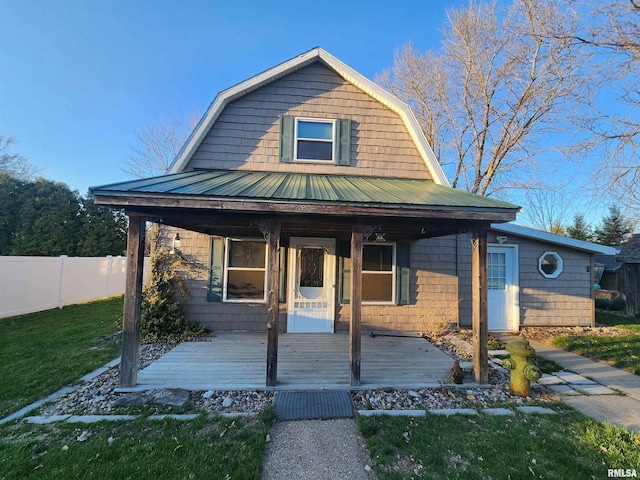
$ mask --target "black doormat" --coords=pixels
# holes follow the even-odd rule
[[[276,393],[274,402],[277,419],[282,421],[293,420],[321,419],[352,418],[354,413],[351,397],[348,391],[330,390],[322,391],[303,391],[299,392],[285,391],[280,391]]]

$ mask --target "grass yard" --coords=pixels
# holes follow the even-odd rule
[[[557,479],[580,478],[607,478],[609,468],[640,469],[640,435],[606,425],[598,424],[575,412],[566,409],[558,415],[470,416],[455,415],[450,417],[431,415],[423,418],[393,417],[361,417],[358,422],[379,479],[427,478],[448,480],[457,479],[514,479],[534,478]]]
[[[19,316],[0,319],[0,414],[1,418],[51,393],[68,384],[77,382],[83,375],[117,357],[120,352],[120,337],[116,321],[122,315],[123,297],[109,299]]]
[[[553,345],[584,356],[607,362],[614,366],[638,375],[640,374],[640,325],[640,319],[625,317],[603,312],[597,312],[596,317],[597,324],[621,329],[629,331],[629,335],[613,336],[579,335],[561,335],[553,339]]]
[[[217,417],[212,419],[202,416],[188,422],[172,420],[158,421],[141,418],[133,422],[103,422],[92,424],[57,423],[42,425],[17,424],[0,426],[0,480],[31,478],[44,479],[74,479],[78,478],[119,479],[132,478],[144,480],[207,478],[224,479],[260,479],[262,457],[266,448],[266,435],[273,419],[270,409],[257,418],[233,419]]]

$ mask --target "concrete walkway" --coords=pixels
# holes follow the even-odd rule
[[[271,429],[269,442],[263,463],[262,480],[297,479],[318,480],[330,479],[335,480],[366,480],[375,478],[370,462],[354,419],[333,419],[277,422]]]
[[[592,380],[597,384],[582,383],[566,384],[571,386],[571,393],[568,389],[565,394],[557,389],[552,389],[561,393],[561,401],[599,422],[604,422],[624,428],[630,431],[640,432],[640,376],[635,375],[594,360],[544,344],[534,340],[529,340],[530,345],[534,348],[539,356],[556,362],[566,370],[574,372],[582,377]],[[514,336],[510,337],[505,335],[500,337],[504,341],[523,338]],[[608,392],[601,387],[605,386],[615,392]],[[584,393],[577,395],[572,392]],[[593,393],[589,394],[590,389]]]

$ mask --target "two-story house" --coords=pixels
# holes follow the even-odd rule
[[[96,204],[124,207],[129,218],[128,283],[125,301],[122,386],[134,386],[136,379],[144,221],[151,220],[163,225],[164,244],[191,260],[198,267],[185,273],[191,296],[183,302],[186,317],[214,330],[267,331],[267,385],[276,385],[278,332],[349,332],[352,385],[360,382],[360,336],[363,330],[424,332],[433,321],[459,321],[459,233],[467,232],[468,323],[475,329],[476,379],[487,381],[487,233],[491,226],[515,220],[519,207],[451,188],[415,118],[408,106],[322,49],[316,48],[219,93],[192,133],[166,175],[92,188]]]

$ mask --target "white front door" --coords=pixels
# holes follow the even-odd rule
[[[487,266],[488,274],[488,330],[493,331],[517,331],[519,326],[518,284],[517,245],[489,245],[488,250]]]
[[[288,306],[287,327],[288,332],[334,332],[335,266],[335,240],[323,238],[308,238],[292,237],[290,240],[288,264],[288,294],[287,302]]]

